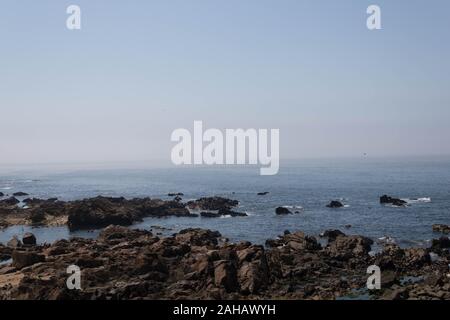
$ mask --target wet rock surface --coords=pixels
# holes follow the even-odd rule
[[[391,197],[386,195],[384,195],[380,197],[380,203],[383,204],[390,204],[394,206],[399,206],[397,207],[406,206],[407,204],[407,202],[403,200],[396,198]]]
[[[0,245],[0,259],[13,259],[11,264],[0,266],[0,299],[280,299],[334,299],[348,296],[354,291],[365,287],[367,266],[378,264],[382,272],[382,290],[370,292],[372,299],[450,299],[449,251],[441,251],[439,260],[432,262],[430,258],[430,249],[417,248],[403,249],[395,245],[386,245],[382,252],[374,256],[370,255],[372,240],[361,236],[344,234],[336,229],[328,232],[328,243],[325,247],[318,243],[317,239],[302,232],[287,232],[275,239],[268,239],[266,247],[247,242],[231,243],[222,241],[220,232],[200,229],[186,229],[169,237],[158,237],[148,231],[131,229],[120,226],[107,226],[96,239],[80,239],[62,240],[49,244],[12,248]],[[81,270],[81,290],[69,290],[66,285],[67,269],[71,265],[77,265]],[[422,279],[417,281],[404,279]]]

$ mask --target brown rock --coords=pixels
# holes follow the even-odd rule
[[[13,263],[12,264],[15,268],[20,269],[40,262],[44,262],[45,260],[45,256],[43,255],[32,252],[15,250],[12,254]]]
[[[7,242],[7,246],[11,248],[18,248],[22,246],[22,242],[16,237],[18,236],[14,236],[11,240]]]
[[[214,282],[217,287],[223,287],[228,292],[234,292],[238,290],[238,285],[236,275],[236,270],[234,266],[231,262],[225,260],[221,260],[214,263]]]
[[[448,225],[440,224],[436,224],[432,226],[433,231],[435,232],[439,232],[443,233],[448,234],[450,233],[450,226]]]

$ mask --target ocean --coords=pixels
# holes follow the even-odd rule
[[[240,204],[236,211],[247,212],[249,217],[199,218],[147,218],[131,227],[149,229],[153,226],[169,227],[170,234],[185,228],[196,227],[217,230],[234,242],[244,240],[262,244],[269,238],[273,238],[287,230],[294,231],[300,230],[315,236],[328,229],[339,229],[346,233],[364,235],[377,240],[389,237],[402,246],[429,246],[430,239],[441,236],[432,232],[432,224],[450,224],[450,158],[373,159],[366,157],[359,159],[312,160],[281,161],[279,174],[274,176],[260,176],[258,167],[172,167],[129,169],[109,168],[52,170],[48,168],[3,170],[0,176],[0,192],[10,194],[20,191],[28,193],[31,197],[44,198],[56,197],[62,200],[72,200],[98,196],[148,197],[170,199],[167,194],[173,192],[184,192],[183,201],[209,196],[221,196],[238,200]],[[0,231],[0,242],[6,243],[13,236],[29,231],[33,232],[41,243],[74,236],[95,237],[99,231],[85,231],[70,233],[66,227],[36,228],[15,226]],[[410,204],[406,207],[395,207],[380,205],[379,197],[385,194],[404,199]],[[277,217],[274,209],[280,206],[287,206],[300,213]],[[341,200],[346,206],[340,209],[330,209],[325,206],[333,199]],[[257,192],[267,192],[266,196],[258,196]]]

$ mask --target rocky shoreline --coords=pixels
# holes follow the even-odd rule
[[[372,240],[361,236],[349,235],[333,230],[326,232],[327,244],[323,246],[316,239],[301,232],[289,233],[267,241],[266,247],[245,242],[229,243],[217,232],[199,229],[187,229],[168,237],[158,237],[148,231],[136,230],[118,226],[107,226],[97,239],[81,239],[61,240],[52,244],[36,245],[32,236],[27,235],[27,241],[16,241],[5,246],[0,244],[0,258],[12,260],[0,267],[0,299],[314,299],[345,299],[364,292],[373,299],[450,299],[450,280],[448,243],[435,242],[432,249],[414,248],[404,249],[392,244],[386,245],[381,253],[374,256],[370,255]],[[382,271],[381,276],[382,290],[366,291],[367,269],[369,265],[378,265]],[[81,268],[82,290],[69,290],[66,285],[67,269],[71,264]]]
[[[246,214],[234,211],[238,201],[218,197],[204,198],[184,203],[180,200],[181,194],[174,194],[174,200],[109,198],[103,197],[67,202],[56,200],[25,199],[23,208],[12,198],[0,201],[0,225],[7,226],[20,224],[35,225],[67,225],[71,230],[104,228],[97,239],[74,238],[69,240],[59,240],[52,244],[37,245],[36,236],[26,233],[22,239],[13,239],[6,244],[0,244],[0,299],[308,299],[317,300],[362,298],[379,299],[450,299],[450,242],[448,235],[450,227],[445,225],[433,225],[433,231],[442,233],[443,237],[433,240],[431,248],[401,248],[394,244],[385,244],[382,251],[376,254],[371,251],[372,239],[357,235],[347,235],[339,230],[327,230],[322,234],[323,242],[300,231],[286,232],[275,239],[267,239],[265,247],[248,242],[230,243],[217,231],[198,229],[186,229],[169,236],[160,236],[149,231],[135,230],[125,227],[148,216],[173,216],[194,217],[200,214],[205,217],[217,217],[222,215],[241,216]],[[66,285],[67,267],[77,265],[81,271],[81,290],[69,290]],[[381,269],[381,290],[367,290],[366,283],[368,278],[367,267],[375,265]]]

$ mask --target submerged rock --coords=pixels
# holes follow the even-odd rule
[[[246,213],[238,212],[232,210],[226,209],[220,209],[218,212],[219,215],[225,216],[240,217],[244,217],[249,216]]]
[[[182,193],[168,193],[168,196],[171,197],[178,197],[176,196],[180,197],[185,195]]]
[[[259,196],[263,196],[269,194],[269,192],[260,192],[256,194]]]
[[[17,193],[13,193],[13,196],[17,197],[28,196],[28,194],[23,192],[15,192]]]
[[[221,214],[212,212],[202,212],[201,211],[200,216],[208,218],[217,218],[221,217]]]

